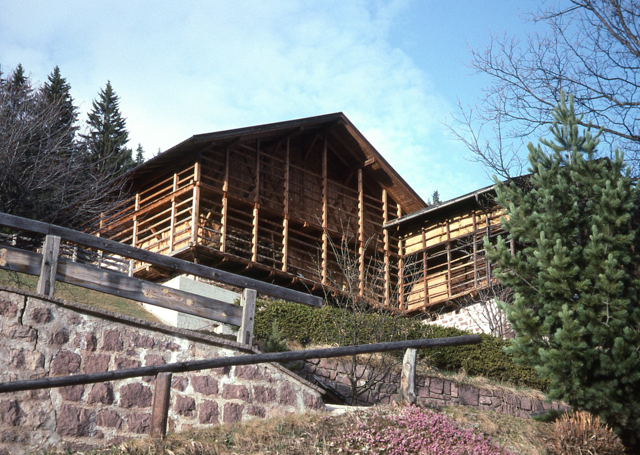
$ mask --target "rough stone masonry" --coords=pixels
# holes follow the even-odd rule
[[[35,294],[0,287],[0,382],[84,373],[91,373],[190,360],[247,354],[246,346],[223,339],[118,315],[91,307],[55,299],[45,300]],[[53,446],[75,450],[107,445],[149,433],[155,377],[144,377],[101,383],[13,393],[0,394],[0,455],[25,453]],[[173,375],[168,424],[169,432],[322,408],[321,390],[278,365],[266,364],[253,366],[242,366]]]

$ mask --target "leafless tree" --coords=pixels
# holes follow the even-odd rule
[[[512,294],[510,289],[503,286],[499,282],[495,281],[487,287],[481,289],[465,298],[462,304],[468,316],[480,331],[491,335],[498,338],[502,338],[509,337],[512,332],[510,325],[507,320],[504,311],[500,308],[500,304],[504,305],[508,305],[512,303]]]
[[[109,173],[97,172],[95,164],[90,161],[83,145],[69,139],[75,128],[69,124],[63,132],[59,127],[59,120],[63,108],[61,103],[47,99],[40,89],[33,89],[28,81],[19,87],[9,81],[0,79],[0,211],[72,227],[76,227],[110,207],[123,196],[124,181],[114,181]]]
[[[479,108],[461,107],[451,127],[455,135],[465,143],[477,161],[481,162],[489,171],[506,179],[522,170],[522,156],[518,156],[521,142],[536,136],[552,118],[549,112],[559,103],[561,91],[573,95],[576,110],[584,114],[581,123],[605,131],[602,140],[610,145],[610,152],[617,147],[626,152],[626,158],[636,175],[640,174],[640,3],[636,0],[560,0],[528,16],[541,29],[522,40],[504,35],[493,35],[491,44],[484,50],[474,51],[471,65],[479,73],[489,75],[494,82],[486,90]]]
[[[362,270],[358,248],[350,233],[345,229],[341,239],[335,241],[329,236],[328,245],[337,266],[328,270],[325,300],[341,310],[335,313],[335,317],[325,321],[327,333],[333,333],[334,342],[341,346],[383,342],[406,339],[406,334],[400,321],[402,317],[400,312],[392,308],[385,308],[379,292],[384,289],[384,269],[379,258],[374,254],[369,257]],[[373,390],[384,377],[401,364],[401,359],[375,353],[356,356],[343,357],[338,359],[341,369],[345,371],[350,383],[350,404],[354,404],[369,391]],[[375,237],[365,241],[365,249],[374,250]],[[364,287],[360,287],[361,273],[364,279]]]

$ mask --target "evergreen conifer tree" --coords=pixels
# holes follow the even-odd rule
[[[83,136],[86,142],[89,153],[95,166],[101,173],[110,175],[114,177],[123,173],[135,166],[131,149],[126,147],[129,133],[126,128],[126,123],[120,112],[119,105],[119,99],[114,90],[109,80],[105,88],[100,91],[99,98],[93,102],[93,110],[89,113],[87,123],[89,132]]]
[[[144,155],[144,151],[140,143],[138,146],[136,150],[135,164],[138,165],[144,163],[145,160]]]
[[[514,256],[504,238],[494,246],[486,245],[489,259],[497,265],[497,278],[514,291],[514,303],[502,306],[516,334],[510,350],[516,361],[534,366],[541,376],[550,380],[549,398],[564,400],[575,408],[584,409],[600,416],[617,431],[626,446],[639,453],[640,440],[640,312],[638,266],[640,262],[640,244],[637,231],[638,193],[630,179],[621,154],[617,153],[614,159],[595,159],[599,133],[595,135],[578,127],[579,118],[574,113],[572,97],[567,104],[564,95],[553,113],[552,140],[541,140],[541,146],[529,145],[530,177],[523,183],[497,183],[497,201],[505,210],[504,226],[520,247]]]
[[[45,100],[57,110],[59,118],[57,124],[52,126],[52,133],[56,135],[62,135],[65,142],[64,146],[71,147],[73,143],[77,129],[76,123],[78,114],[77,109],[73,103],[73,99],[70,92],[71,88],[66,79],[62,77],[58,66],[57,65],[49,76],[42,89]]]

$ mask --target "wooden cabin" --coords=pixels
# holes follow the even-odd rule
[[[131,184],[131,197],[113,210],[102,215],[98,232],[103,236],[153,251],[209,265],[287,286],[320,293],[330,276],[340,271],[332,246],[347,240],[357,255],[361,292],[365,285],[365,269],[373,265],[384,279],[376,285],[375,294],[380,301],[391,305],[393,288],[397,286],[400,243],[395,227],[382,227],[405,215],[424,209],[427,205],[341,112],[327,115],[194,136],[139,166],[127,176]],[[170,275],[170,271],[138,266],[134,270],[136,276],[152,279],[160,279]]]
[[[399,268],[403,285],[400,287],[399,306],[411,313],[422,311],[433,311],[452,307],[463,298],[470,296],[489,285],[492,280],[491,266],[485,256],[483,240],[485,236],[493,240],[499,235],[506,235],[500,220],[503,212],[494,202],[494,187],[490,186],[443,203],[439,205],[425,208],[390,222],[384,226],[389,230],[397,229],[401,243],[399,248],[400,258]]]

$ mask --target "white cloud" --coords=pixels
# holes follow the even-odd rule
[[[406,1],[385,2],[375,1],[224,1],[147,2],[79,0],[62,5],[56,2],[0,2],[0,63],[11,67],[20,62],[39,80],[44,80],[55,64],[59,65],[83,111],[90,110],[92,100],[109,78],[121,99],[121,108],[128,121],[132,148],[141,143],[149,153],[168,148],[194,134],[341,111],[345,113],[411,185],[426,198],[435,188],[452,197],[460,193],[455,185],[469,185],[469,180],[444,164],[457,158],[448,156],[442,145],[447,143],[440,122],[451,109],[430,83],[429,75],[400,50],[389,45],[388,33],[399,11],[411,5]]]

